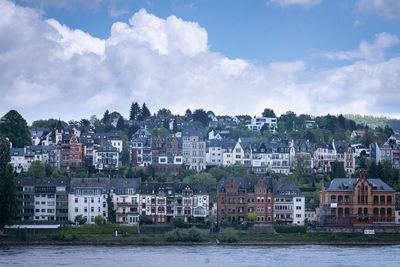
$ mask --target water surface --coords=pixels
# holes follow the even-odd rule
[[[121,267],[130,266],[364,266],[400,266],[400,246],[353,247],[305,245],[306,246],[276,246],[272,247],[256,246],[158,246],[154,247],[148,246],[141,247],[129,246],[19,246],[0,247],[0,266],[117,266]]]

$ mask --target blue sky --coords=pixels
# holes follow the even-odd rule
[[[19,110],[30,121],[42,118],[61,117],[66,120],[87,117],[93,114],[101,116],[105,109],[116,110],[126,116],[131,101],[146,102],[154,112],[165,106],[178,113],[183,113],[186,108],[203,108],[221,114],[260,114],[264,107],[271,107],[279,113],[292,110],[298,113],[320,114],[357,113],[400,117],[398,106],[400,99],[400,0],[275,0],[253,1],[186,1],[50,0],[22,0],[14,1],[0,0],[0,14],[13,14],[0,21],[0,62],[10,69],[0,69],[0,89],[6,96],[0,103],[1,114],[12,108]]]

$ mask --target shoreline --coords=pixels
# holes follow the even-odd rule
[[[310,245],[333,246],[387,246],[400,245],[400,241],[386,241],[388,242],[380,241],[334,241],[336,240],[328,241],[281,241],[249,242],[219,243],[207,241],[205,242],[178,242],[156,241],[149,241],[145,242],[141,241],[134,241],[126,240],[128,241],[114,240],[80,240],[66,241],[44,240],[30,240],[26,241],[14,240],[0,240],[0,247],[5,246],[37,246],[35,245],[44,246],[54,245],[61,246],[137,246],[234,246],[301,246]]]

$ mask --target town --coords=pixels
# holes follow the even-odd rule
[[[379,232],[398,232],[400,224],[400,209],[396,192],[400,189],[400,135],[387,125],[373,128],[340,115],[312,116],[303,114],[298,116],[290,111],[278,117],[273,110],[267,108],[258,116],[241,115],[221,116],[199,109],[192,112],[188,109],[184,115],[173,115],[170,110],[163,108],[152,116],[146,105],[132,102],[128,120],[117,112],[106,111],[101,119],[95,117],[66,123],[60,119],[37,120],[30,127],[17,111],[11,110],[1,118],[0,132],[9,142],[10,161],[16,180],[17,207],[13,218],[7,221],[11,228],[32,225],[96,224],[99,220],[127,225],[150,224],[172,224],[180,217],[184,223],[231,226],[249,223],[257,225],[294,225],[310,227],[317,231],[351,231],[372,228]]]

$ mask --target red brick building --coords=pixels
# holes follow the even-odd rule
[[[60,157],[61,159],[60,166],[64,169],[79,168],[83,167],[84,157],[84,151],[83,146],[80,142],[79,144],[78,138],[74,135],[70,136],[66,134],[63,138],[61,146],[61,153]]]
[[[274,206],[273,189],[273,183],[271,179],[246,178],[240,177],[235,177],[233,178],[225,178],[220,181],[218,185],[218,221],[240,222],[248,220],[248,213],[256,213],[256,223],[272,223],[273,221]]]

